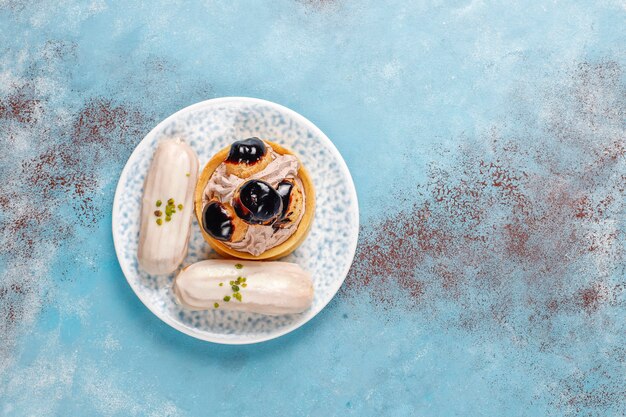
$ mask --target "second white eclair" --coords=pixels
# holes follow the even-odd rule
[[[297,264],[284,262],[263,262],[228,260],[205,260],[189,266],[179,273],[174,282],[173,289],[178,302],[185,307],[193,310],[222,309],[247,311],[269,315],[277,315],[303,312],[312,305],[314,292],[310,274]]]

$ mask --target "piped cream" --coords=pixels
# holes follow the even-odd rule
[[[302,191],[303,187],[298,175],[300,164],[296,156],[287,154],[282,155],[275,152],[270,145],[266,145],[272,161],[262,170],[246,178],[241,178],[236,175],[227,173],[227,168],[225,163],[220,164],[216,169],[205,187],[203,198],[203,208],[210,201],[218,200],[222,203],[231,204],[236,191],[244,182],[251,180],[262,180],[275,187],[284,179],[293,178]],[[257,256],[268,250],[281,244],[294,234],[304,214],[302,209],[299,216],[289,227],[275,228],[270,225],[250,225],[242,239],[236,242],[222,242],[227,246],[235,250],[248,253]],[[306,207],[305,201],[306,197],[303,192],[303,207]]]

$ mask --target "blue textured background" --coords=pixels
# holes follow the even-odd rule
[[[0,248],[0,415],[14,416],[373,415],[470,416],[626,416],[625,185],[625,120],[626,10],[621,1],[550,2],[457,0],[443,1],[209,1],[199,2],[44,1],[0,0]],[[127,286],[112,248],[110,211],[117,178],[132,149],[156,123],[182,107],[208,98],[233,95],[264,98],[288,106],[312,120],[333,140],[352,172],[359,196],[363,227],[358,256],[344,289],[311,323],[283,338],[258,345],[235,347],[209,344],[181,335],[152,316]]]

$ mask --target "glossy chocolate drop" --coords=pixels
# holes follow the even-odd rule
[[[282,211],[282,199],[278,192],[267,183],[260,180],[249,180],[240,187],[238,194],[233,200],[233,206],[237,215],[249,224],[271,224]]]
[[[289,208],[291,193],[293,189],[293,182],[285,179],[279,183],[276,189],[282,200],[283,207],[281,212],[280,219],[285,217]]]
[[[234,226],[231,218],[228,212],[222,204],[218,202],[211,202],[205,206],[203,213],[202,220],[204,230],[215,239],[223,241],[229,241],[231,238],[234,231]]]
[[[244,163],[249,165],[255,163],[265,155],[267,151],[267,147],[263,141],[256,137],[252,137],[244,140],[234,142],[231,146],[229,154],[226,161],[232,163]]]

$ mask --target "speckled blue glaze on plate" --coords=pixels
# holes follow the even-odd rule
[[[113,236],[120,264],[131,287],[148,308],[166,323],[183,332],[203,340],[229,344],[255,343],[280,336],[304,324],[316,315],[333,297],[343,282],[352,262],[358,235],[358,207],[353,182],[343,160],[328,138],[313,124],[297,113],[271,102],[249,98],[221,98],[198,103],[181,110],[160,123],[141,142],[131,156],[120,177],[113,208]],[[312,307],[302,314],[273,316],[223,310],[191,311],[178,305],[170,288],[174,274],[166,276],[151,276],[140,269],[136,257],[143,186],[152,156],[160,139],[181,137],[196,151],[202,167],[219,150],[242,138],[259,137],[279,143],[295,153],[309,172],[316,190],[316,208],[312,227],[304,243],[294,252],[281,260],[296,263],[312,274],[315,294]],[[194,218],[188,252],[182,267],[204,259],[217,257],[204,240]]]

